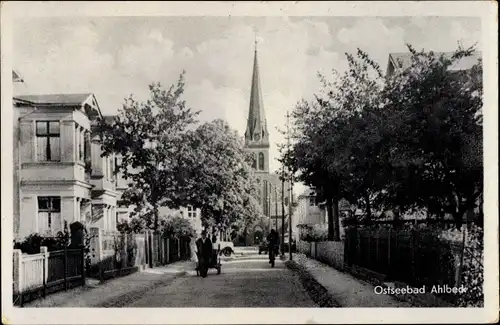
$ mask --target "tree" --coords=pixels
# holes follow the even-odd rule
[[[393,149],[389,156],[391,165],[395,167],[391,182],[395,185],[386,192],[386,200],[392,204],[399,203],[399,197],[404,196],[408,202],[428,209],[430,213],[441,217],[446,213],[452,214],[457,225],[460,229],[465,212],[474,207],[482,191],[483,168],[482,163],[482,70],[481,60],[469,70],[454,70],[453,66],[462,58],[469,56],[474,52],[473,48],[465,49],[459,48],[451,55],[437,55],[432,52],[418,52],[409,46],[412,55],[410,66],[388,80],[383,96],[386,109],[393,113],[389,123],[394,126],[390,135],[397,136],[397,140],[393,140],[390,145]]]
[[[372,216],[372,209],[382,211],[390,209],[395,211],[396,216],[411,209],[425,208],[432,214],[452,213],[459,228],[464,213],[475,206],[476,201],[482,192],[482,118],[481,109],[482,105],[481,64],[476,65],[471,69],[458,72],[450,68],[460,59],[471,54],[473,49],[459,49],[451,56],[443,55],[438,57],[432,53],[416,52],[409,46],[412,55],[410,67],[385,79],[377,65],[360,49],[355,56],[347,54],[349,68],[343,75],[334,71],[332,82],[321,76],[323,86],[312,102],[300,101],[294,111],[295,159],[287,161],[298,168],[300,179],[317,191],[321,199],[333,200],[333,207],[328,207],[328,213],[334,217],[329,220],[329,240],[335,225],[338,198],[343,197],[353,204],[364,206],[368,221]]]
[[[194,237],[196,233],[191,225],[190,221],[184,218],[177,216],[170,216],[162,220],[161,225],[161,229],[165,235],[169,236],[178,237],[178,238],[183,237]]]
[[[222,231],[226,229],[233,223],[239,223],[248,224],[257,217],[258,211],[256,198],[256,183],[250,165],[251,157],[245,152],[243,140],[229,126],[225,121],[218,119],[201,125],[195,130],[189,133],[189,144],[191,148],[190,154],[184,157],[185,164],[190,166],[188,189],[188,200],[193,206],[201,209],[202,223],[206,226],[215,227]]]
[[[186,202],[185,187],[187,182],[186,177],[189,171],[182,158],[191,149],[187,146],[186,137],[186,130],[195,123],[198,112],[193,112],[181,98],[184,91],[184,71],[180,76],[176,85],[172,85],[168,90],[164,90],[159,83],[150,85],[150,99],[144,102],[138,102],[131,96],[126,100],[122,108],[111,123],[106,123],[103,119],[98,128],[102,143],[103,157],[115,154],[119,155],[122,163],[116,166],[115,173],[121,172],[123,176],[129,183],[129,188],[123,196],[125,203],[137,206],[136,211],[144,211],[143,216],[154,231],[159,229],[158,207],[165,206],[171,208],[177,208]]]

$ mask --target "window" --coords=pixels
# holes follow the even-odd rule
[[[188,206],[187,208],[188,214],[188,218],[195,218],[196,216],[196,208],[195,210],[192,206]]]
[[[55,224],[60,221],[60,217],[61,207],[60,197],[38,197],[38,227],[40,232],[48,231],[52,230]]]
[[[108,157],[106,158],[108,162],[107,167],[108,165],[108,177],[106,178],[111,179],[113,178],[113,161],[112,157]]]
[[[257,156],[256,154],[252,154],[252,167],[253,169],[257,169]]]
[[[82,127],[76,124],[75,127],[76,147],[77,161],[85,161],[86,158],[89,157],[89,152],[90,146],[89,141],[90,143],[89,133],[85,131]]]
[[[261,151],[259,154],[259,168],[260,170],[264,170],[264,155]]]
[[[58,121],[37,121],[36,124],[36,137],[37,159],[39,161],[60,161],[60,125]]]
[[[316,200],[314,196],[310,196],[312,197],[309,197],[309,202],[310,206],[316,206]]]
[[[103,162],[102,170],[104,178],[108,178],[108,174],[107,176],[108,170],[108,161],[107,157],[102,157],[102,164]]]

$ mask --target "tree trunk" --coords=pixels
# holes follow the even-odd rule
[[[393,210],[394,219],[393,222],[394,228],[399,228],[400,224],[400,208],[398,207]]]
[[[153,210],[154,218],[154,230],[157,231],[158,231],[159,225],[159,213],[158,209],[157,204],[154,204]]]
[[[365,195],[365,201],[366,215],[367,221],[371,221],[372,218],[371,207],[369,195],[369,194],[366,190]]]
[[[334,230],[333,211],[333,201],[331,197],[327,197],[326,200],[327,211],[328,219],[328,237],[327,235],[328,241],[333,241],[334,239]]]
[[[339,208],[339,201],[337,197],[333,197],[329,196],[326,200],[327,209],[328,217],[328,241],[340,241],[340,231]]]
[[[334,235],[333,240],[336,241],[340,241],[340,227],[339,208],[339,201],[338,197],[334,197],[333,200],[333,208],[332,206],[333,213],[333,217]]]

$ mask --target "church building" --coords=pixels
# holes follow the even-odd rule
[[[259,185],[258,193],[262,213],[265,217],[256,224],[252,230],[250,244],[258,244],[267,233],[273,228],[279,231],[281,236],[282,218],[282,193],[284,193],[285,213],[285,219],[287,219],[289,188],[289,183],[282,184],[278,175],[270,171],[270,140],[264,107],[260,81],[257,48],[255,46],[253,71],[252,76],[247,124],[245,134],[245,149],[253,155],[253,169]],[[287,223],[285,222],[285,232],[287,232]]]

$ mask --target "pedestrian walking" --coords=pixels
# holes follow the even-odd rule
[[[202,277],[207,277],[208,270],[212,256],[212,244],[211,240],[207,236],[206,231],[202,231],[201,236],[196,242],[198,257],[198,270]]]

